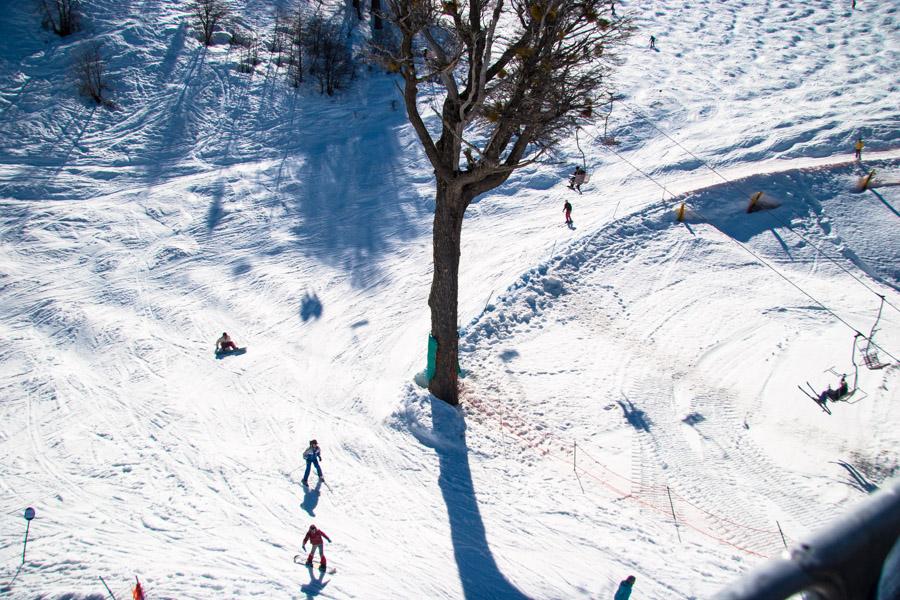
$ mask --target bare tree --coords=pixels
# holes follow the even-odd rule
[[[357,17],[357,19],[361,21],[363,19],[362,8],[362,0],[352,0],[352,5],[355,10]]]
[[[111,103],[104,99],[103,93],[108,87],[105,65],[100,50],[100,43],[92,42],[83,47],[75,53],[74,66],[75,77],[80,93],[92,99],[98,104],[105,104],[111,107]]]
[[[81,13],[81,4],[80,0],[40,0],[40,8],[43,15],[43,25],[51,30],[60,36],[66,36],[78,30]]]
[[[288,79],[291,85],[296,88],[304,81],[304,63],[303,59],[305,42],[307,38],[307,28],[303,12],[301,8],[297,7],[288,25],[288,41],[289,45],[288,64]]]
[[[318,81],[320,93],[327,93],[330,97],[353,76],[354,72],[352,56],[345,38],[339,26],[317,14],[309,22],[306,38],[306,45],[310,64],[309,71]]]
[[[386,0],[386,18],[396,27],[399,37],[398,52],[382,49],[379,55],[389,69],[402,75],[404,104],[409,118],[436,175],[436,203],[433,227],[433,275],[429,301],[432,334],[437,342],[436,369],[428,390],[450,404],[458,404],[458,280],[463,216],[472,199],[504,183],[515,170],[546,158],[562,137],[569,136],[592,107],[607,104],[612,89],[608,76],[617,63],[615,52],[633,30],[628,19],[610,20],[610,0]],[[425,125],[419,100],[425,83],[436,76],[442,83],[442,106],[433,108],[440,118],[439,134],[432,134]]]
[[[371,0],[371,11],[373,19],[373,28],[380,31],[383,27],[382,19],[383,21],[382,15],[381,0]]]
[[[217,25],[221,23],[227,16],[229,12],[228,6],[225,0],[192,0],[191,6],[191,10],[198,22],[201,38],[205,46],[210,46],[213,34]]]
[[[239,61],[238,70],[243,73],[253,73],[255,69],[261,62],[259,55],[260,43],[256,33],[248,30],[244,30],[236,29],[232,37],[232,45],[238,47],[239,51]]]
[[[276,15],[271,37],[268,48],[274,59],[275,64],[280,67],[284,61],[284,55],[288,50],[290,39],[290,18],[283,12],[279,10]]]

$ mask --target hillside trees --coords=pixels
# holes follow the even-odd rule
[[[458,404],[458,323],[457,304],[462,222],[467,207],[474,198],[504,183],[514,171],[547,157],[561,138],[569,136],[578,124],[577,119],[609,101],[612,91],[609,73],[617,63],[616,50],[623,45],[633,28],[627,19],[612,19],[610,0],[385,0],[385,18],[394,26],[399,40],[376,47],[376,53],[390,71],[400,73],[406,113],[432,166],[436,176],[436,204],[433,225],[433,276],[428,303],[431,311],[431,333],[437,341],[436,369],[428,390],[450,404]],[[438,131],[432,132],[424,121],[420,99],[425,83],[437,79],[442,83]]]
[[[217,26],[229,15],[229,9],[227,3],[223,0],[192,0],[191,5],[191,11],[197,20],[201,40],[205,46],[209,46],[212,42],[212,38]]]
[[[304,36],[309,60],[309,72],[319,84],[319,91],[330,96],[334,94],[336,90],[344,86],[349,79],[354,75],[354,68],[352,56],[345,37],[340,26],[333,21],[325,18],[320,15],[316,15],[310,19]]]
[[[78,30],[81,13],[81,4],[80,0],[40,0],[40,8],[43,19],[43,25],[58,35],[64,37]]]

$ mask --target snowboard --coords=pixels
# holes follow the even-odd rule
[[[230,356],[237,356],[245,354],[247,351],[247,347],[243,347],[233,350],[229,350],[225,351],[219,350],[215,351],[215,358],[220,359]]]
[[[296,564],[305,565],[306,561],[303,555],[298,554],[294,556],[293,560]],[[337,570],[333,567],[330,567],[325,571],[329,574],[335,574]],[[314,559],[313,564],[320,565],[320,561]],[[311,569],[314,567],[310,566],[308,567]]]

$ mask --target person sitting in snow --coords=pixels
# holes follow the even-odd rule
[[[318,476],[324,483],[324,479],[322,471],[319,465],[319,461],[321,460],[321,452],[315,439],[314,439],[310,441],[309,446],[303,453],[303,457],[306,462],[306,469],[302,481],[302,485],[308,486],[308,478],[312,467],[314,465]]]
[[[617,591],[614,597],[614,600],[629,600],[632,590],[634,584],[636,579],[634,575],[631,575],[621,582]]]
[[[306,543],[309,542],[312,546],[307,558],[305,565],[310,568],[313,563],[313,558],[316,550],[319,550],[320,561],[319,570],[324,571],[327,564],[323,549],[324,545],[323,538],[331,542],[331,540],[324,531],[319,530],[313,523],[308,530],[303,540],[302,547],[306,552]]]
[[[227,333],[228,332],[223,332],[222,336],[217,340],[216,345],[216,352],[224,352],[237,350],[238,348]]]

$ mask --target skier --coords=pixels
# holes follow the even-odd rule
[[[580,166],[576,166],[575,170],[571,176],[569,180],[569,189],[577,190],[581,194],[581,185],[585,182],[586,178],[586,171],[582,168]]]
[[[565,222],[566,224],[571,226],[573,222],[571,216],[572,206],[567,199],[564,204]]]
[[[839,386],[837,391],[837,395],[835,399],[839,399],[847,395],[849,390],[849,387],[846,381],[846,375],[842,375]]]
[[[631,575],[620,583],[619,587],[614,597],[614,600],[629,600],[632,590],[632,588],[636,580],[635,576]]]
[[[864,147],[863,139],[860,136],[854,146],[855,152],[855,159],[861,161],[861,154]]]
[[[832,389],[829,383],[827,389],[819,395],[819,402],[824,404],[825,400],[830,400],[835,401],[847,395],[849,391],[849,387],[846,381],[846,375],[842,375],[839,385],[837,389]]]
[[[220,352],[233,351],[239,349],[227,333],[228,332],[223,332],[222,336],[217,340],[216,345],[216,352]]]
[[[320,559],[319,571],[325,571],[327,563],[323,548],[324,547],[323,538],[331,542],[331,540],[324,531],[319,530],[313,523],[308,530],[303,540],[302,547],[306,552],[306,543],[309,542],[312,546],[304,566],[311,567],[313,563],[313,556],[318,548]]]
[[[302,485],[308,487],[308,479],[311,468],[314,464],[319,479],[324,482],[324,477],[318,462],[321,460],[321,453],[316,440],[314,439],[310,441],[309,446],[303,453],[303,457],[306,461],[306,469],[302,481]]]
[[[650,38],[650,48],[652,49],[656,49],[656,40],[655,36],[651,35]]]

